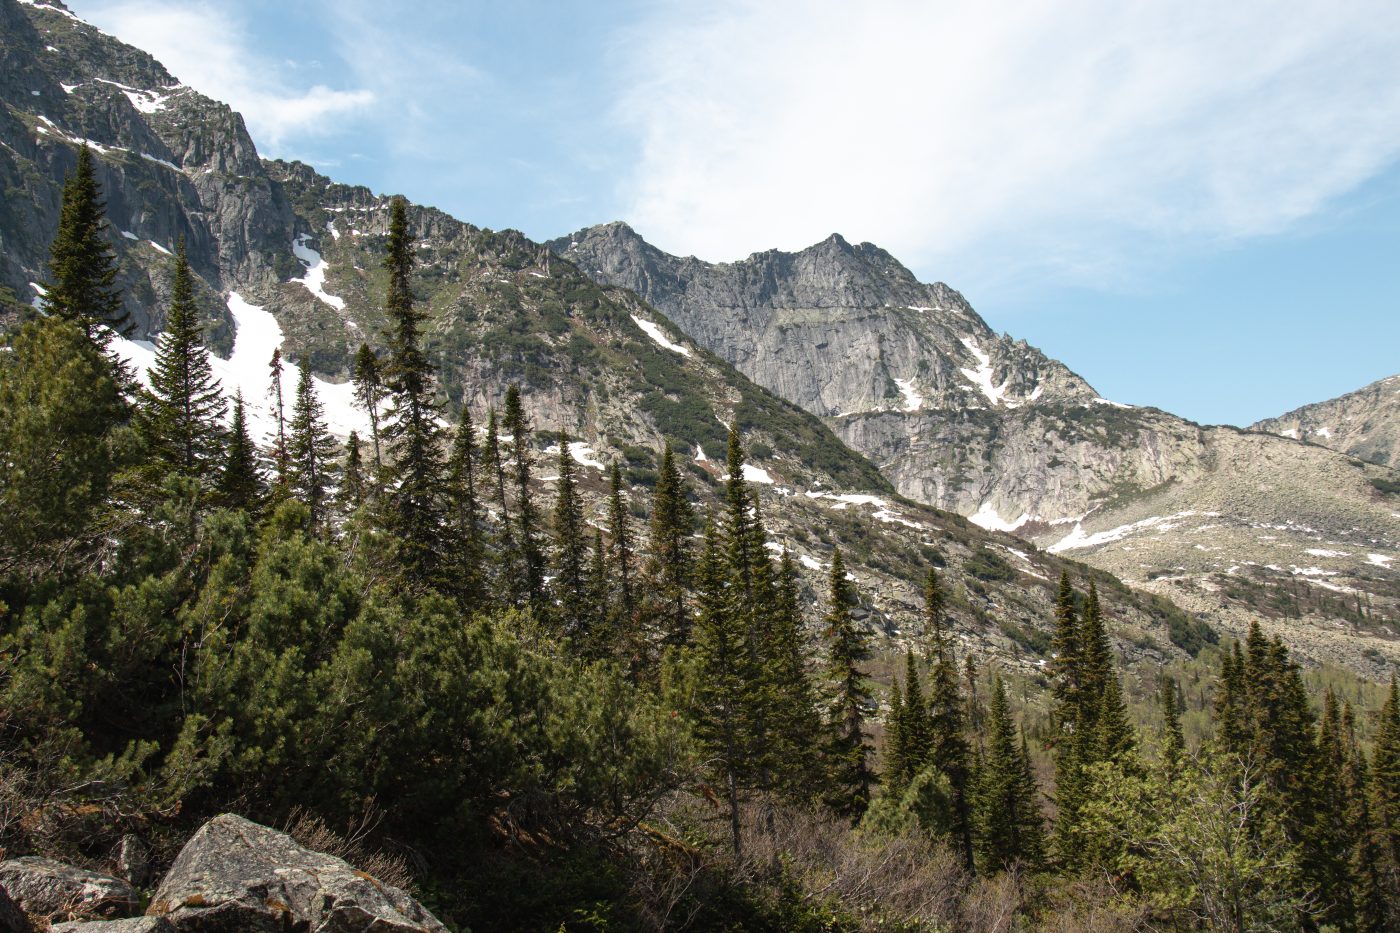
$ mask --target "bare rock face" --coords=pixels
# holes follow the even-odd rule
[[[29,933],[30,924],[17,904],[12,900],[4,887],[0,887],[0,933]]]
[[[137,911],[140,902],[137,893],[126,881],[41,857],[28,856],[0,862],[0,883],[15,903],[30,917],[57,921],[89,918],[119,918],[129,916]]]
[[[157,917],[139,917],[113,921],[71,922],[60,923],[50,927],[50,933],[175,933],[176,928],[163,918]]]
[[[338,858],[304,848],[287,835],[227,813],[208,821],[185,845],[155,894],[147,914],[165,919],[181,933],[277,933],[291,928],[313,933],[446,933],[446,927],[404,891],[381,883]]]
[[[1304,406],[1281,416],[1256,423],[1252,428],[1338,450],[1365,461],[1400,469],[1400,375],[1385,378],[1337,398]]]

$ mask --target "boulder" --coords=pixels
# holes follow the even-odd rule
[[[139,910],[139,896],[133,887],[123,880],[42,857],[28,856],[0,862],[0,883],[22,910],[32,918],[56,921],[83,919],[107,919],[129,917]]]
[[[139,917],[109,921],[79,921],[59,923],[50,927],[49,933],[175,933],[175,928],[163,917]]]
[[[166,918],[181,933],[280,933],[293,929],[307,933],[446,933],[446,927],[403,890],[384,884],[335,857],[307,849],[287,835],[228,813],[208,821],[186,844],[160,884],[147,914]]]
[[[0,933],[29,933],[30,924],[17,904],[12,900],[4,887],[0,887]]]

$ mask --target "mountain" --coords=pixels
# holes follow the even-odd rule
[[[1381,379],[1355,391],[1330,400],[1304,406],[1275,418],[1265,419],[1253,425],[1253,429],[1309,442],[1341,451],[1359,459],[1400,469],[1400,374]]]
[[[822,418],[847,444],[869,457],[902,494],[963,515],[984,527],[1010,531],[1053,552],[1069,554],[1189,605],[1229,631],[1262,614],[1281,620],[1297,602],[1310,623],[1327,633],[1337,619],[1396,618],[1400,587],[1400,500],[1393,471],[1295,440],[1224,426],[1202,426],[1156,409],[1130,406],[1104,399],[1081,376],[1022,341],[994,333],[958,292],[943,284],[924,284],[884,250],[833,236],[796,254],[769,250],[737,262],[716,264],[665,254],[620,222],[580,230],[549,245],[602,283],[633,289],[701,343],[764,386]],[[1277,623],[1305,641],[1311,634],[1292,620]]]
[[[895,643],[920,631],[921,584],[930,565],[952,580],[951,611],[967,649],[1034,671],[1044,661],[1055,582],[1062,571],[1098,580],[1113,614],[1115,635],[1129,659],[1160,661],[1205,638],[1205,628],[1164,599],[1131,590],[1110,576],[899,496],[871,462],[839,440],[822,420],[752,382],[630,290],[595,283],[574,265],[517,232],[484,230],[432,208],[409,204],[407,216],[417,244],[416,294],[431,314],[425,337],[438,369],[448,418],[469,405],[480,423],[511,382],[520,382],[545,474],[555,431],[568,430],[593,508],[604,487],[601,466],[618,460],[638,494],[651,484],[662,439],[675,443],[700,503],[715,503],[721,487],[726,422],[738,421],[752,456],[747,475],[761,491],[771,548],[792,547],[812,604],[822,596],[833,547],[840,545],[861,591],[865,623]],[[150,361],[169,288],[169,252],[183,236],[196,274],[217,374],[227,390],[241,389],[263,434],[271,422],[266,400],[267,364],[273,350],[310,360],[333,427],[342,434],[363,425],[345,380],[351,355],[361,342],[379,342],[389,197],[332,180],[299,163],[261,160],[239,114],[179,82],[151,57],[84,23],[59,3],[0,0],[0,171],[8,193],[0,209],[0,282],[8,324],[33,311],[57,217],[62,181],[83,142],[92,147],[136,333],[114,344],[133,363]]]

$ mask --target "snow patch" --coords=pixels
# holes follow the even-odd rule
[[[1290,428],[1279,432],[1280,436],[1292,439],[1298,439],[1298,433],[1296,429]]]
[[[697,462],[708,462],[709,459],[706,455],[701,445],[697,444],[694,459]]]
[[[343,312],[346,305],[344,299],[327,293],[324,288],[325,277],[328,265],[318,252],[307,245],[310,237],[306,234],[299,234],[293,243],[292,248],[296,258],[307,266],[307,273],[303,278],[290,280],[302,285],[323,303]]]
[[[1074,529],[1064,538],[1045,549],[1050,553],[1094,547],[1120,540],[1138,532],[1153,528],[1164,531],[1177,527],[1170,522],[1200,514],[1192,509],[1169,516],[1154,516],[1100,532],[1085,534],[1082,523],[1076,522]]]
[[[1331,429],[1325,426],[1316,429],[1314,433],[1318,436],[1324,438],[1331,438]]]
[[[743,463],[741,470],[742,476],[745,481],[772,485],[774,481],[770,474],[764,469],[760,468],[748,463]]]
[[[72,85],[60,83],[60,86],[65,93],[71,95],[82,84],[72,84]]]
[[[968,517],[969,521],[988,530],[1007,532],[1014,531],[1034,518],[1028,513],[1024,513],[1013,522],[1004,521],[995,508],[988,502],[983,502],[976,513]]]
[[[983,351],[973,339],[964,337],[959,339],[979,363],[976,369],[963,368],[959,371],[974,384],[991,402],[995,406],[1002,403],[1006,389],[1006,384],[999,386],[994,385],[993,380],[994,372],[989,355]]]
[[[1305,549],[1305,553],[1311,556],[1326,558],[1333,558],[1350,556],[1350,552],[1344,552],[1333,550],[1317,548]]]
[[[924,401],[924,397],[918,393],[913,384],[912,380],[895,379],[894,381],[904,397],[904,411],[916,411],[920,409]]]
[[[147,243],[159,252],[165,255],[172,256],[173,254],[171,250],[153,240],[146,240]]]
[[[32,7],[65,16],[77,22],[84,23],[78,16],[67,10],[49,5],[38,0],[20,0],[20,2]]]
[[[799,555],[798,560],[801,565],[806,568],[812,570],[820,570],[824,568],[820,562],[809,556],[805,555]]]
[[[333,221],[327,221],[326,227],[327,231],[332,237],[333,240],[337,240],[341,237],[341,233],[337,230]]]
[[[1104,405],[1122,409],[1133,409],[1132,405],[1125,404],[1100,397],[1096,397],[1091,400],[1095,404]]]
[[[1395,558],[1385,555],[1374,553],[1368,553],[1367,558],[1368,562],[1384,569],[1391,569],[1389,565]]]
[[[693,354],[689,348],[671,342],[655,323],[643,319],[631,314],[631,319],[656,343],[664,348],[668,349],[688,358]]]

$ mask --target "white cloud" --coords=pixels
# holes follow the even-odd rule
[[[241,19],[226,5],[214,3],[187,3],[176,0],[96,0],[79,6],[79,15],[124,41],[150,53],[184,83],[242,113],[257,144],[274,154],[290,139],[332,131],[339,119],[362,110],[375,101],[375,94],[366,89],[340,90],[317,84],[307,87],[289,86],[287,76],[298,70],[260,52]]]
[[[851,240],[871,239],[920,268],[991,250],[1020,265],[1075,280],[1102,279],[1137,253],[1281,232],[1384,169],[1400,152],[1400,6],[1392,2],[1162,2],[1143,0],[993,3],[719,0],[698,16],[692,4],[672,3],[638,25],[629,37],[618,117],[640,140],[639,160],[623,187],[628,219],[664,249],[727,260],[767,247],[801,248],[837,229]]]

